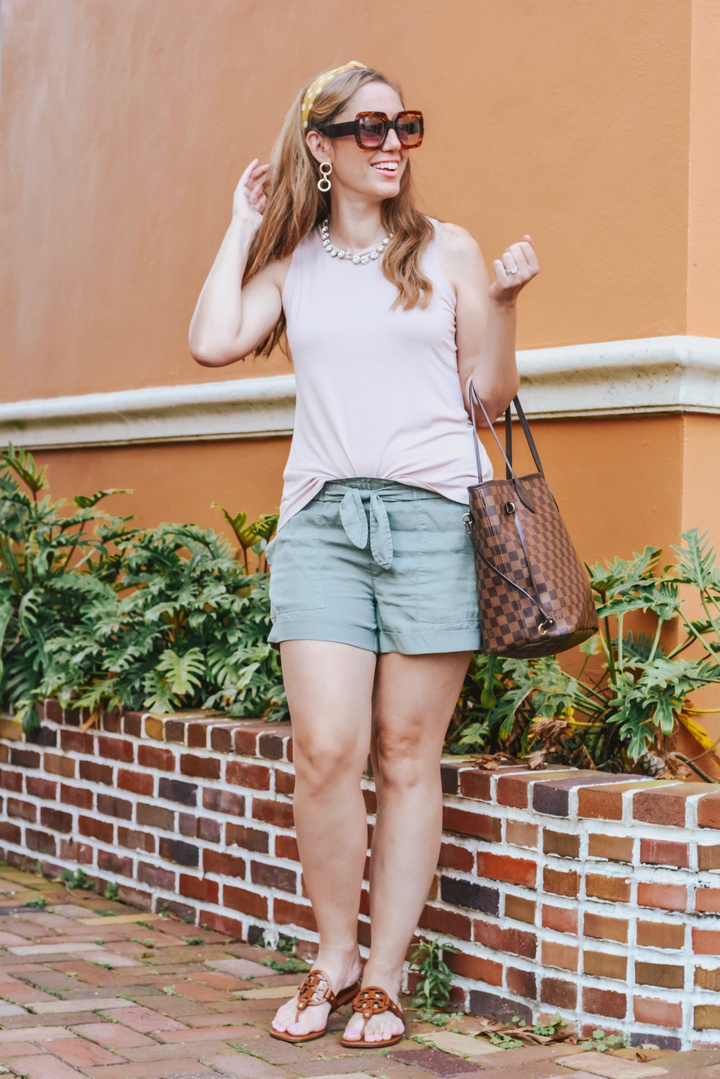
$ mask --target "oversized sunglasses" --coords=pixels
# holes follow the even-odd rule
[[[400,111],[393,120],[382,112],[359,112],[353,121],[329,125],[317,124],[311,125],[322,134],[332,138],[354,135],[359,146],[365,149],[378,149],[384,145],[389,129],[394,129],[401,146],[408,149],[420,146],[423,139],[424,128],[423,115],[418,111]]]

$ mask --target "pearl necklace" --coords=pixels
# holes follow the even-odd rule
[[[355,264],[367,264],[372,260],[376,260],[387,246],[394,235],[393,231],[383,239],[383,240],[374,250],[363,255],[353,254],[352,252],[337,248],[331,241],[329,237],[329,219],[325,219],[322,223],[321,228],[321,234],[323,246],[330,256],[352,261]]]

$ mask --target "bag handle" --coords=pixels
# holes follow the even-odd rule
[[[511,406],[507,408],[505,414],[505,431],[506,449],[504,450],[482,401],[470,379],[469,384],[469,393],[474,431],[474,440],[479,482],[483,482],[478,442],[479,433],[475,408],[475,400],[479,404],[485,421],[497,444],[506,466],[506,479],[512,480],[520,499],[527,508],[535,513],[535,504],[531,494],[522,484],[514,471],[512,463],[512,429]],[[513,402],[525,437],[535,464],[540,474],[544,477],[544,472],[539,455],[518,397],[514,396]]]

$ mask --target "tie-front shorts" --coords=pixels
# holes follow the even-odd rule
[[[351,479],[328,482],[316,497],[293,515],[269,544],[266,552],[271,566],[270,591],[272,625],[270,643],[301,639],[335,641],[373,651],[415,654],[480,650],[478,606],[472,548],[462,518],[468,507],[430,491],[382,479]]]

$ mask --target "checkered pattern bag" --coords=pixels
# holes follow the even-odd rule
[[[597,631],[598,623],[587,572],[579,560],[544,475],[540,459],[517,396],[513,402],[538,471],[519,478],[513,470],[511,408],[505,414],[506,448],[504,452],[482,403],[471,384],[469,389],[476,435],[475,400],[479,404],[506,462],[506,479],[483,481],[480,456],[475,436],[479,483],[468,488],[470,513],[464,518],[474,551],[479,602],[482,652],[516,658],[529,658],[554,654],[581,643]]]

